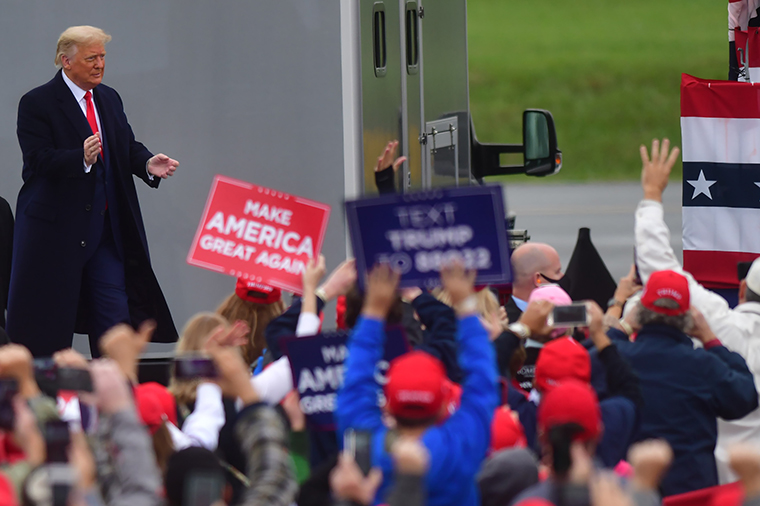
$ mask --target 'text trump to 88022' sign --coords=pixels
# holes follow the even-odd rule
[[[441,266],[454,258],[463,261],[466,267],[478,271],[477,284],[503,284],[511,281],[508,244],[505,222],[505,212],[501,186],[482,186],[431,190],[425,192],[388,195],[346,202],[346,209],[354,252],[360,276],[375,263],[388,263],[402,273],[401,286],[431,286],[438,283]]]
[[[329,206],[306,199],[223,176],[217,175],[213,182],[206,206],[188,257],[188,263],[211,270],[249,279],[297,293],[301,293],[301,276],[309,259],[313,258],[320,252],[330,212]]]

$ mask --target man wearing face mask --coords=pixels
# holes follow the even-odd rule
[[[512,294],[505,307],[510,322],[517,322],[522,313],[526,309],[531,294],[537,287],[547,284],[556,284],[564,275],[558,252],[551,246],[544,243],[527,242],[515,249],[511,257],[513,275]],[[521,385],[530,385],[533,379],[533,372],[538,352],[543,345],[537,341],[530,339],[527,332],[519,337],[526,338],[525,343],[526,358],[524,363],[517,373],[516,378]],[[515,331],[520,330],[514,326],[510,327]]]

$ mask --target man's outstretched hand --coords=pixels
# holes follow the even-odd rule
[[[367,317],[384,320],[397,297],[397,290],[400,274],[392,269],[386,264],[377,264],[368,275],[364,305],[362,310],[362,314]]]
[[[147,170],[152,175],[164,179],[174,174],[180,162],[160,153],[148,159]]]
[[[398,149],[399,141],[395,140],[388,143],[382,154],[378,157],[375,172],[380,172],[392,166],[394,173],[398,171],[399,168],[407,158],[403,156],[394,159]]]
[[[655,139],[652,144],[651,159],[644,144],[640,147],[640,151],[642,162],[642,186],[644,193],[644,199],[661,202],[662,194],[666,188],[671,170],[677,159],[680,152],[679,148],[675,147],[670,151],[670,143],[668,139],[664,139],[661,145],[659,140]]]

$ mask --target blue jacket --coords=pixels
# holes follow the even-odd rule
[[[427,429],[421,440],[430,453],[430,467],[427,477],[427,506],[478,506],[480,502],[475,479],[490,443],[490,427],[493,414],[498,402],[495,357],[486,332],[476,315],[459,320],[458,335],[460,366],[465,374],[460,408],[443,424]],[[383,424],[377,398],[379,387],[373,377],[375,365],[382,357],[385,337],[382,321],[361,317],[349,342],[349,355],[345,365],[344,385],[338,394],[336,415],[340,433],[349,428],[373,432],[372,453],[373,465],[382,469],[384,479],[376,497],[376,503],[383,502],[393,479],[393,464],[386,448],[386,439],[390,434]]]
[[[742,357],[720,345],[704,349],[694,349],[690,338],[673,327],[658,325],[646,325],[639,331],[636,341],[631,343],[621,331],[610,331],[610,337],[615,339],[620,351],[639,375],[644,402],[641,414],[641,425],[637,439],[664,438],[674,449],[674,461],[661,486],[662,495],[673,495],[716,485],[718,481],[714,452],[717,436],[717,416],[730,421],[743,417],[758,407],[758,396],[752,375]]]

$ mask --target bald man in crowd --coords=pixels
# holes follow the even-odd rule
[[[505,308],[510,322],[517,322],[522,312],[526,309],[530,295],[539,285],[557,283],[564,275],[558,253],[552,246],[542,243],[527,242],[515,249],[511,257],[513,275],[512,294]],[[543,344],[529,338],[525,342],[526,358],[524,364],[517,373],[516,378],[521,386],[532,384],[535,364]]]

